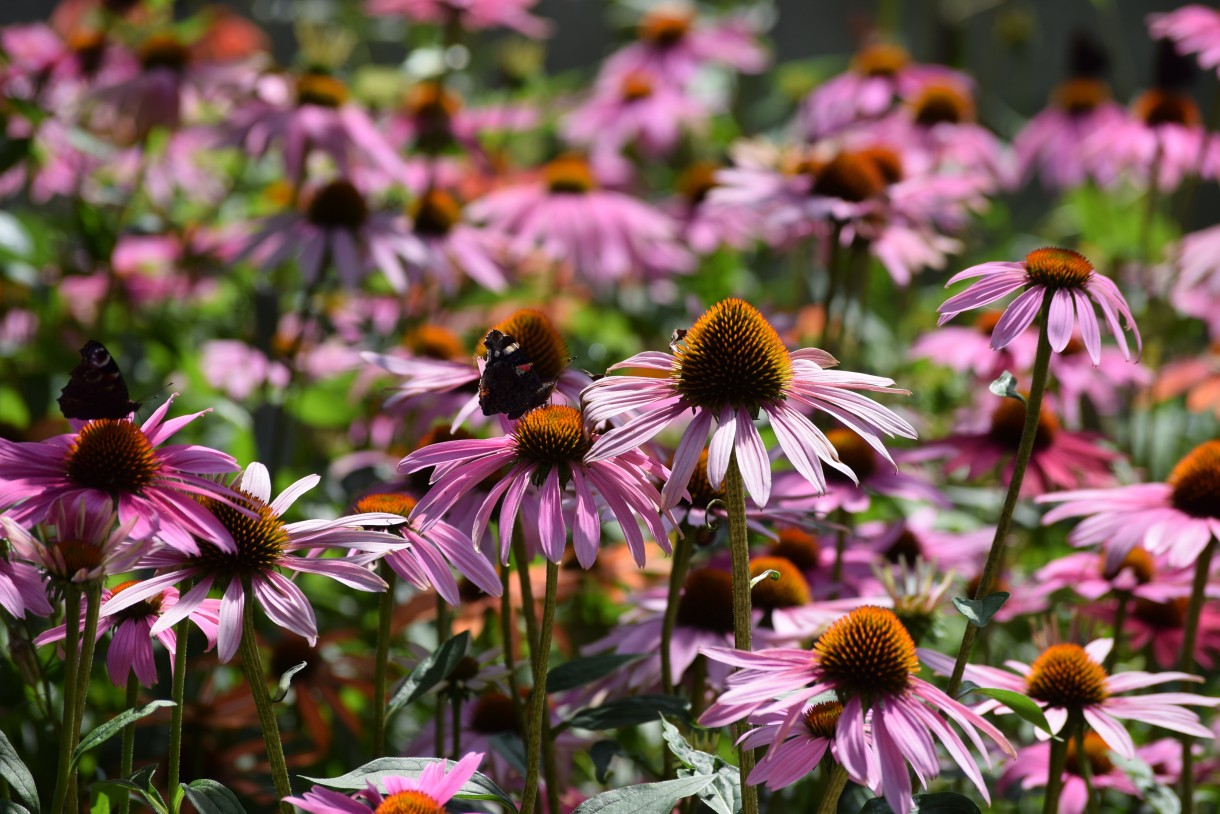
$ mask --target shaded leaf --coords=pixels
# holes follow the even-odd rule
[[[994,699],[1002,703],[1023,719],[1049,734],[1053,734],[1042,709],[1029,697],[1016,691],[992,688],[975,687],[971,691]]]
[[[1110,751],[1109,756],[1113,762],[1123,773],[1127,775],[1138,789],[1143,800],[1158,814],[1181,814],[1181,802],[1176,792],[1158,781],[1152,768],[1145,762],[1137,757],[1129,759]]]
[[[466,654],[470,637],[468,632],[464,631],[439,645],[435,651],[420,662],[407,677],[394,695],[388,706],[387,717],[418,698],[444,680],[458,665]]]
[[[1017,381],[1011,372],[1006,370],[999,377],[989,384],[989,391],[996,396],[1016,399],[1024,404],[1026,400],[1024,396],[1017,387]]]
[[[151,714],[158,709],[176,705],[170,700],[156,700],[142,707],[126,710],[105,723],[99,726],[83,737],[74,752],[72,758],[72,764],[75,765],[83,754],[99,745],[119,732],[129,724]]]
[[[628,654],[603,653],[570,660],[550,670],[547,675],[547,694],[570,690],[584,686],[613,672],[623,665],[642,658],[642,654]]]
[[[915,795],[912,814],[981,814],[980,807],[969,798],[953,792],[939,792]],[[868,801],[860,811],[860,814],[893,814],[893,811],[883,798],[878,797]]]
[[[606,782],[611,761],[614,757],[625,754],[615,740],[602,740],[594,743],[590,748],[590,756],[593,763],[597,782],[602,784]]]
[[[245,810],[234,793],[223,785],[216,781],[207,779],[200,779],[187,784],[180,784],[186,797],[200,814],[245,814]]]
[[[669,715],[685,719],[689,717],[689,700],[677,696],[657,695],[650,695],[617,699],[596,707],[579,710],[560,726],[563,728],[579,728],[593,730],[606,730],[638,725],[655,721],[659,715]]]
[[[492,751],[501,756],[516,770],[523,776],[527,774],[526,755],[526,746],[522,738],[514,732],[501,732],[491,735]]]
[[[33,814],[39,814],[39,802],[37,788],[32,775],[5,734],[0,730],[0,774],[17,796]]]
[[[427,766],[439,762],[445,765],[447,771],[451,771],[456,762],[439,758],[387,757],[377,759],[345,774],[332,778],[302,777],[307,781],[333,789],[354,791],[364,789],[369,782],[383,789],[379,784],[386,778],[392,776],[418,777]],[[511,811],[516,811],[516,806],[511,797],[490,779],[477,771],[462,787],[455,796],[465,799],[492,800],[505,804]]]
[[[291,686],[291,682],[293,677],[307,666],[308,662],[303,661],[285,671],[281,676],[279,680],[277,690],[271,699],[273,703],[278,703],[284,700],[288,693]]]
[[[953,598],[953,603],[960,613],[966,617],[970,623],[980,628],[987,627],[994,615],[1010,597],[1010,592],[1000,591],[989,595],[980,600]]]
[[[575,809],[574,814],[670,814],[677,801],[698,793],[714,780],[710,774],[632,786],[605,792],[583,802]]]
[[[11,800],[0,799],[0,814],[32,814],[25,807]]]
[[[712,774],[715,770],[715,756],[696,749],[688,743],[677,728],[662,716],[662,733],[670,751],[686,766],[702,774]]]

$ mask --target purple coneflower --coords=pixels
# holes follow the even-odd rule
[[[939,307],[941,325],[961,313],[996,301],[1015,291],[1024,290],[1005,310],[992,332],[991,347],[996,350],[1004,348],[1026,330],[1038,315],[1046,292],[1053,292],[1047,320],[1047,332],[1052,350],[1062,351],[1071,340],[1073,329],[1078,321],[1084,346],[1095,365],[1100,362],[1100,330],[1090,297],[1100,309],[1125,358],[1131,358],[1126,339],[1119,322],[1120,314],[1135,336],[1137,347],[1142,349],[1142,341],[1126,300],[1113,282],[1095,271],[1091,263],[1077,252],[1060,248],[1041,248],[1029,253],[1022,262],[990,262],[971,267],[953,276],[946,285],[952,285],[965,279],[983,278],[964,291],[950,298]]]
[[[11,561],[0,556],[0,607],[16,619],[24,619],[27,612],[40,616],[47,616],[51,614],[52,608],[47,598],[46,587],[41,573],[33,566],[27,563]]]
[[[561,562],[568,534],[562,506],[566,492],[575,500],[572,532],[575,555],[584,569],[593,566],[601,541],[601,505],[606,506],[619,525],[638,565],[645,565],[645,541],[636,518],[641,519],[664,552],[670,553],[668,535],[661,517],[660,498],[652,478],[665,476],[668,472],[635,448],[593,459],[589,456],[595,440],[588,433],[585,416],[577,409],[561,405],[545,405],[528,412],[514,423],[510,434],[501,438],[448,441],[430,445],[404,458],[398,471],[408,473],[435,466],[429,492],[418,502],[411,516],[418,530],[425,533],[463,496],[486,478],[507,469],[482,503],[474,523],[473,539],[480,539],[492,514],[503,498],[499,523],[502,558],[507,561],[513,530],[524,499],[537,505],[542,552],[553,563]]]
[[[397,574],[420,590],[435,587],[438,594],[451,605],[460,605],[459,587],[450,568],[456,568],[462,575],[486,594],[496,597],[501,595],[502,587],[498,574],[486,557],[478,552],[470,538],[451,524],[438,520],[431,524],[426,532],[418,532],[408,523],[387,528],[389,532],[402,535],[411,545],[387,553],[383,559]],[[393,514],[407,517],[416,505],[415,499],[404,493],[372,493],[361,498],[354,507],[357,513]]]
[[[782,710],[750,716],[749,723],[754,726],[741,740],[746,748],[770,747],[764,757],[759,760],[747,778],[749,784],[764,784],[770,789],[775,790],[795,783],[813,772],[828,750],[835,763],[839,763],[839,748],[835,740],[836,728],[844,707],[839,701],[825,701],[809,705],[802,713],[800,722],[786,725],[788,713]],[[787,732],[782,741],[776,742],[781,730]]]
[[[907,813],[912,807],[911,765],[924,783],[940,773],[940,761],[934,744],[941,743],[986,800],[990,799],[982,775],[962,740],[937,711],[956,722],[990,765],[980,730],[1011,757],[1013,749],[998,729],[915,674],[920,669],[915,643],[892,610],[868,606],[856,609],[832,625],[811,649],[766,649],[750,653],[720,648],[703,651],[710,659],[742,668],[729,679],[729,687],[699,719],[703,726],[721,726],[754,714],[785,713],[776,730],[769,755],[773,755],[802,718],[810,700],[832,690],[844,706],[833,733],[839,761],[852,781],[881,791],[894,812]]]
[[[187,552],[198,551],[192,533],[227,549],[233,544],[225,526],[194,498],[199,495],[221,505],[230,498],[231,490],[207,476],[239,470],[232,456],[200,445],[162,445],[167,439],[209,410],[166,420],[166,415],[177,394],[172,394],[141,426],[129,419],[100,419],[87,422],[77,431],[38,442],[11,442],[0,438],[0,482],[6,487],[0,505],[9,509],[6,515],[21,524],[44,522],[56,502],[63,501],[65,505],[81,500],[102,511],[116,506],[120,523],[136,522],[130,528],[131,536],[144,539],[155,531],[166,543]]]
[[[197,553],[189,554],[168,547],[144,556],[139,567],[159,569],[162,573],[122,592],[101,610],[110,616],[152,597],[185,579],[195,579],[195,585],[151,628],[154,635],[171,627],[201,606],[213,586],[225,590],[221,600],[218,656],[223,663],[232,659],[241,641],[244,602],[257,601],[274,623],[316,643],[317,633],[314,612],[306,594],[280,571],[284,570],[325,575],[360,591],[384,591],[386,583],[366,567],[367,556],[358,561],[317,556],[327,548],[345,548],[382,553],[407,545],[401,538],[360,527],[399,525],[405,521],[401,516],[381,513],[356,514],[331,520],[310,520],[286,524],[280,517],[296,499],[321,480],[316,474],[297,481],[272,501],[270,474],[261,463],[251,463],[242,474],[233,505],[205,498],[236,544],[233,552],[222,550],[209,539],[199,539]],[[245,582],[253,592],[247,597]],[[304,556],[290,555],[303,550]]]
[[[1173,42],[1175,49],[1182,54],[1196,54],[1199,63],[1203,68],[1220,70],[1220,12],[1215,8],[1197,4],[1189,4],[1167,13],[1148,15],[1147,22],[1150,34],[1155,39],[1167,39]]]
[[[528,9],[537,4],[538,0],[365,0],[365,10],[369,15],[403,16],[415,22],[443,25],[456,23],[463,30],[470,31],[501,27],[510,28],[528,37],[538,38],[547,36],[550,30],[548,22],[529,13]]]
[[[142,522],[136,516],[119,524],[113,506],[80,498],[74,501],[65,499],[53,503],[47,511],[38,538],[13,520],[12,513],[0,516],[0,525],[9,541],[15,558],[34,564],[56,581],[78,584],[103,580],[108,576],[132,570],[142,555],[153,543],[149,536],[133,536],[133,529]]]
[[[708,309],[687,332],[673,354],[646,351],[609,368],[638,367],[662,372],[664,377],[610,376],[593,383],[583,392],[589,420],[597,423],[635,409],[643,413],[599,438],[590,453],[591,460],[601,460],[638,447],[691,409],[694,413],[674,455],[673,471],[662,492],[663,507],[676,506],[688,485],[709,433],[708,478],[713,490],[721,486],[731,458],[735,453],[749,497],[760,507],[766,507],[771,491],[771,462],[754,421],[761,411],[766,414],[782,449],[799,473],[820,492],[827,489],[823,463],[855,479],[828,439],[794,404],[829,414],[853,430],[892,465],[878,434],[915,437],[914,429],[892,411],[852,391],[858,390],[905,394],[890,379],[852,372],[827,370],[838,362],[818,348],[787,351],[775,330],[752,305],[732,297]]]
[[[539,180],[505,186],[469,204],[469,214],[474,221],[486,221],[490,226],[513,237],[512,247],[523,255],[537,251],[597,289],[603,290],[635,276],[649,282],[666,280],[674,274],[691,272],[695,260],[679,241],[677,224],[660,210],[626,193],[600,188],[592,170],[584,159],[570,155],[557,158],[545,166]]]
[[[391,775],[380,778],[378,786],[370,782],[367,789],[350,796],[319,786],[299,797],[291,796],[282,800],[314,814],[369,814],[373,812],[444,812],[445,806],[474,774],[484,756],[482,753],[468,753],[459,762],[439,761],[426,766],[417,778]]]
[[[1171,567],[1186,567],[1195,564],[1213,539],[1220,539],[1220,441],[1211,440],[1195,448],[1177,464],[1164,483],[1151,483],[1067,492],[1043,497],[1041,501],[1061,503],[1042,519],[1046,525],[1070,517],[1086,517],[1069,535],[1069,542],[1079,546],[1103,544],[1107,555],[1107,568],[1118,566],[1135,546],[1141,544],[1152,554],[1164,554]]]
[[[169,653],[176,653],[176,632],[171,628],[152,633],[153,625],[179,601],[179,591],[173,587],[167,587],[161,593],[153,595],[114,615],[101,615],[97,629],[98,641],[109,629],[114,631],[107,650],[107,668],[112,683],[119,687],[125,686],[129,675],[133,673],[143,686],[151,687],[157,683],[157,674],[151,640],[155,637]],[[187,616],[206,636],[208,651],[215,645],[219,621],[220,599],[205,599]],[[101,595],[102,608],[113,597],[141,583],[136,580],[129,580],[111,588],[103,589]],[[42,634],[34,642],[38,647],[65,638],[65,626],[61,625]],[[171,659],[171,671],[176,666]]]
[[[1098,639],[1083,647],[1072,643],[1053,644],[1046,648],[1031,665],[1013,660],[1005,661],[1006,670],[982,665],[966,665],[964,676],[980,687],[1005,689],[1027,695],[1042,708],[1053,735],[1059,734],[1068,722],[1069,716],[1079,714],[1113,751],[1128,759],[1135,756],[1134,743],[1121,720],[1132,720],[1203,738],[1212,738],[1213,734],[1187,706],[1220,707],[1220,698],[1177,692],[1128,695],[1132,690],[1169,682],[1203,680],[1187,673],[1132,671],[1111,675],[1102,665],[1112,645],[1111,639]],[[920,649],[919,657],[938,673],[950,674],[954,666],[954,658],[933,651]],[[980,712],[1004,707],[1000,702],[989,699],[974,708]]]
[[[1173,304],[1181,313],[1198,318],[1206,322],[1210,333],[1214,336],[1220,336],[1220,226],[1214,226],[1184,235],[1178,244],[1174,264],[1177,270],[1170,296]]]

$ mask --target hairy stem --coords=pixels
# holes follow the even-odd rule
[[[1195,651],[1200,617],[1216,545],[1216,538],[1213,536],[1198,559],[1186,615],[1182,647],[1179,666],[1180,671],[1188,673],[1193,671],[1195,664]],[[1182,771],[1180,784],[1181,814],[1193,814],[1194,809],[1193,736],[1180,733],[1179,738],[1182,745]]]
[[[75,699],[79,658],[79,643],[81,619],[80,589],[73,583],[69,583],[64,589],[65,629],[64,647],[65,651],[63,693],[63,723],[60,737],[58,763],[52,809],[53,814],[63,814],[66,808],[73,770],[71,759],[75,741],[80,732],[73,733],[76,703]]]
[[[243,626],[239,652],[243,669],[257,710],[277,797],[282,798],[279,807],[282,814],[294,814],[292,805],[283,801],[292,791],[283,751],[280,733],[269,693],[267,689],[264,667],[255,637],[254,614],[255,598],[248,578],[243,581],[244,595]]]
[[[174,705],[171,709],[169,741],[167,756],[167,786],[169,810],[173,814],[178,813],[184,795],[179,786],[181,765],[181,752],[183,729],[185,687],[189,632],[189,618],[184,618],[174,626],[175,650],[172,665],[172,678],[171,697]],[[184,595],[188,588],[184,584],[180,590]]]
[[[821,802],[818,807],[817,814],[836,814],[839,800],[848,780],[847,770],[837,762],[830,759],[826,764],[829,768],[829,773]]]
[[[537,801],[541,771],[544,734],[550,728],[544,725],[547,708],[546,677],[554,620],[558,571],[558,564],[548,561],[546,565],[546,585],[541,626],[537,628],[538,634],[536,652],[532,659],[534,666],[534,684],[529,697],[529,714],[526,735],[527,756],[526,767],[527,771],[522,804],[520,810],[521,814],[533,814]],[[553,786],[559,792],[554,777],[548,777],[548,794]]]
[[[749,549],[746,520],[746,498],[743,480],[734,452],[730,458],[725,478],[726,506],[728,515],[732,581],[732,597],[734,628],[734,645],[737,650],[752,651],[752,618]],[[758,788],[746,784],[746,779],[755,764],[753,750],[739,744],[738,749],[742,803],[742,814],[759,814]],[[733,726],[734,741],[738,741],[748,727],[743,721]]]
[[[395,571],[386,564],[382,575],[387,587],[379,599],[378,629],[374,670],[373,729],[373,759],[382,757],[386,750],[389,654],[397,575]]]
[[[1050,302],[1055,291],[1047,288],[1040,309],[1039,338],[1026,406],[1026,415],[1009,486],[996,527],[995,535],[974,597],[976,601],[988,596],[992,590],[1001,569],[1006,540],[1011,528],[1013,514],[1020,495],[1021,486],[1034,448],[1044,391],[1047,383],[1051,350],[1048,334],[1047,320]],[[955,697],[961,683],[979,628],[968,622],[965,627],[961,643],[947,691],[950,697]]]
[[[119,779],[129,779],[133,773],[135,734],[135,721],[124,727],[122,738]],[[140,684],[134,670],[129,673],[126,686],[125,709],[131,709],[135,707],[139,698]],[[130,792],[122,797],[119,806],[119,814],[129,814],[131,805],[131,797]]]

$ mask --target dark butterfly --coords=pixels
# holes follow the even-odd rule
[[[527,412],[547,402],[556,385],[556,380],[543,381],[526,353],[513,337],[493,329],[484,337],[484,345],[487,350],[486,364],[479,382],[479,404],[484,415],[506,414],[509,420],[515,420]]]
[[[127,386],[115,361],[104,345],[95,340],[91,340],[80,350],[81,362],[71,371],[69,380],[58,398],[58,403],[65,418],[87,420],[106,418],[116,419],[126,418],[141,405],[130,399]]]

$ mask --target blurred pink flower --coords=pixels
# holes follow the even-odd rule
[[[15,558],[35,565],[57,582],[83,583],[103,580],[108,576],[132,570],[142,554],[153,544],[147,532],[138,538],[131,533],[138,522],[134,517],[120,524],[113,507],[95,505],[81,499],[74,501],[61,500],[52,504],[41,524],[30,531],[8,514],[0,515],[0,525],[9,541]]]
[[[1178,244],[1173,266],[1177,269],[1169,299],[1179,312],[1204,320],[1212,336],[1220,336],[1220,225],[1184,235]]]
[[[1029,120],[1012,141],[1020,177],[1026,180],[1037,173],[1045,187],[1054,190],[1066,190],[1080,185],[1087,179],[1096,179],[1097,154],[1088,145],[1097,134],[1125,124],[1126,116],[1123,108],[1111,100],[1109,86],[1100,78],[1083,76],[1067,80],[1053,90],[1049,105]]]
[[[283,802],[292,804],[312,814],[369,814],[376,811],[425,811],[444,812],[446,805],[474,775],[485,754],[478,752],[468,753],[454,764],[442,759],[425,767],[418,777],[387,775],[379,779],[377,784],[370,782],[367,789],[350,796],[319,786],[299,797],[291,796],[283,798]]]
[[[42,573],[33,566],[25,562],[13,561],[6,557],[0,557],[0,607],[15,619],[24,619],[27,612],[39,616],[48,616],[53,612],[49,602]]]
[[[114,631],[107,649],[107,668],[112,683],[119,688],[125,686],[129,675],[133,673],[143,686],[152,687],[158,682],[151,639],[156,638],[169,654],[176,653],[176,632],[172,629],[165,629],[154,635],[151,631],[155,623],[179,601],[179,591],[173,587],[167,587],[159,594],[153,595],[115,615],[100,615],[97,630],[97,638],[99,642],[107,631]],[[215,645],[219,621],[220,599],[206,599],[187,616],[203,633],[207,640],[207,651]],[[34,642],[37,647],[65,638],[65,627],[61,625],[41,634]],[[129,588],[141,584],[136,579],[102,590],[102,608],[114,596]],[[176,667],[171,656],[171,671]]]
[[[207,383],[235,401],[243,402],[257,389],[265,385],[277,390],[287,387],[291,377],[290,371],[282,362],[270,360],[260,351],[239,340],[210,340],[203,343],[201,350],[200,366]]]
[[[1182,54],[1196,54],[1200,66],[1206,69],[1215,69],[1220,74],[1220,12],[1216,8],[1197,4],[1189,4],[1167,13],[1150,14],[1145,18],[1152,39],[1167,39],[1173,42],[1176,50]]]
[[[539,38],[548,36],[550,29],[550,22],[530,14],[528,10],[537,4],[538,0],[365,0],[365,12],[371,15],[404,16],[415,22],[443,25],[453,23],[468,31],[503,27],[512,29],[528,37]]]

